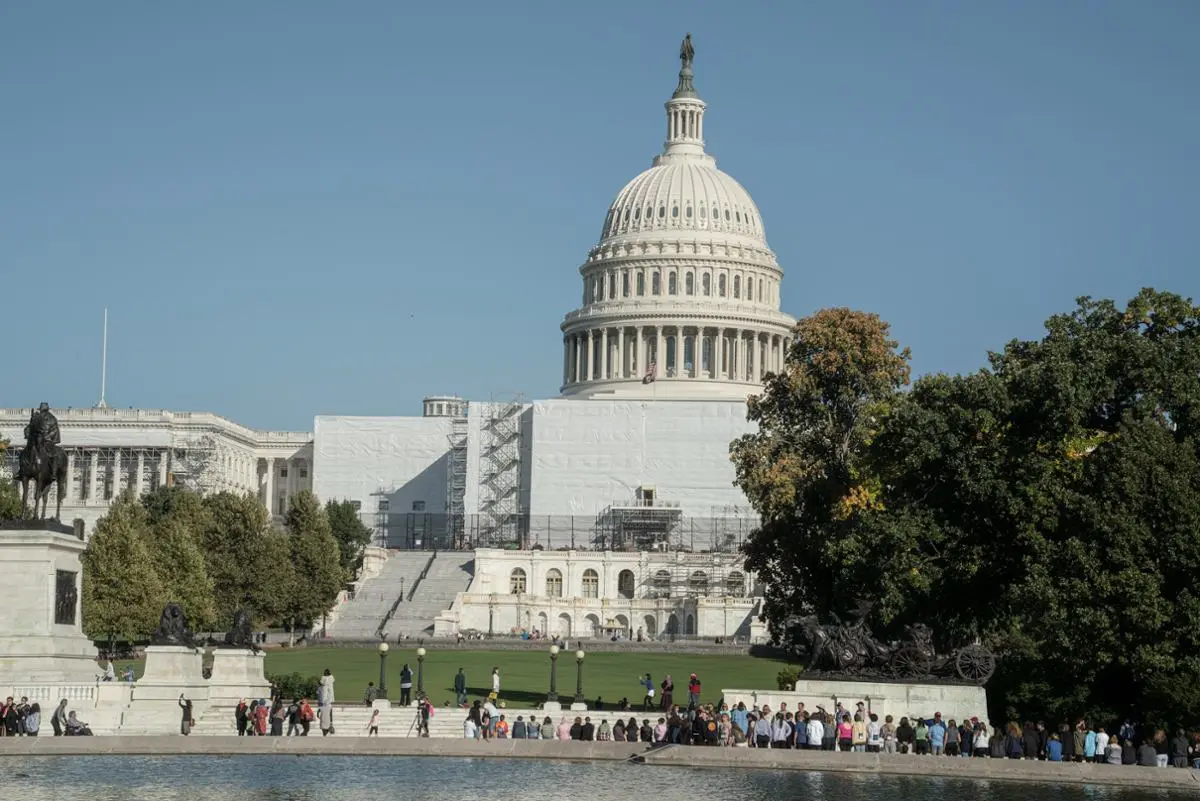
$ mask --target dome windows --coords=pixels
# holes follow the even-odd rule
[[[679,216],[679,208],[677,205],[673,205],[671,215],[673,219],[677,219]]]
[[[652,218],[653,214],[653,209],[651,205],[647,205],[645,213],[645,218],[648,222]]]
[[[636,275],[636,292],[637,296],[645,296],[645,275],[643,271],[639,270]]]
[[[740,276],[734,276],[733,281],[733,298],[737,299],[740,298],[741,280]]]
[[[651,283],[651,294],[657,296],[661,294],[661,276],[660,271],[655,270],[652,272]]]
[[[630,297],[630,284],[628,271],[622,271],[622,297]]]
[[[747,277],[746,282],[746,298],[750,301],[754,301],[754,279],[751,277]]]
[[[691,219],[693,215],[693,210],[692,208],[689,204],[686,208],[686,218]]]
[[[724,212],[724,218],[726,221],[730,221],[730,216],[731,218],[730,212],[728,208],[726,208]]]
[[[718,295],[721,297],[725,297],[727,288],[727,281],[726,276],[723,274],[718,277]]]
[[[742,221],[742,219],[740,211],[736,211],[735,214],[735,218],[736,222],[740,224]]]
[[[719,219],[719,208],[715,203],[712,208],[712,219],[715,221]]]
[[[678,290],[677,275],[675,271],[671,271],[668,275],[668,294],[672,295],[676,295]]]
[[[685,293],[688,295],[695,295],[695,289],[694,274],[691,272],[687,272],[685,279]]]
[[[641,214],[641,210],[639,206],[638,208],[634,209],[634,221],[640,220]],[[626,209],[626,216],[628,216],[628,209]]]
[[[699,215],[701,220],[706,219],[707,206],[699,206]]]
[[[711,275],[708,273],[704,273],[701,280],[702,286],[702,292],[704,296],[711,296]]]

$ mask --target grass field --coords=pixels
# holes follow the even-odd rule
[[[785,661],[741,655],[728,655],[598,652],[584,657],[584,693],[590,703],[599,696],[612,704],[627,696],[635,705],[640,704],[644,691],[638,683],[640,675],[650,672],[657,687],[668,672],[675,680],[675,700],[687,702],[687,678],[694,671],[702,682],[702,701],[717,702],[723,689],[775,690],[777,673],[788,665]],[[532,705],[545,700],[549,685],[550,663],[548,651],[505,651],[441,650],[428,646],[424,664],[424,689],[438,707],[453,701],[453,678],[459,667],[464,668],[471,698],[480,697],[490,692],[492,666],[501,668],[501,699],[511,706]],[[267,674],[300,673],[304,677],[320,675],[328,667],[335,677],[337,702],[354,702],[363,698],[368,680],[378,683],[380,662],[376,649],[367,647],[269,650],[265,661]],[[387,658],[388,690],[391,698],[399,698],[399,671],[406,661],[414,672],[414,687],[417,664],[415,648],[393,646]],[[559,654],[557,689],[560,697],[573,698],[576,687],[576,661],[573,651]],[[131,663],[139,678],[144,662],[117,663],[118,671]]]

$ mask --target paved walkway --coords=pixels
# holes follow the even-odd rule
[[[648,749],[642,744],[496,740],[488,742],[446,739],[339,737],[117,737],[69,738],[0,738],[0,756],[105,755],[167,756],[182,755],[313,754],[345,756],[420,756],[601,761],[634,761],[653,766],[821,771],[1053,783],[1123,786],[1147,789],[1200,790],[1200,771],[1169,768],[1050,763],[1018,760],[970,759],[732,748],[676,747]]]

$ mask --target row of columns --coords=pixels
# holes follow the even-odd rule
[[[703,115],[700,108],[691,108],[675,107],[668,112],[668,128],[667,137],[669,141],[675,141],[681,139],[703,140],[702,125]]]
[[[768,304],[774,307],[778,303],[777,280],[761,274],[715,270],[682,270],[654,268],[627,268],[590,274],[584,278],[584,290],[583,305],[626,298],[674,296],[728,298]],[[705,276],[709,276],[707,290],[704,283]],[[722,278],[726,282],[722,291]]]
[[[651,326],[647,325],[608,327],[567,334],[564,338],[563,384],[568,385],[591,381],[634,379],[640,380],[650,375],[649,364],[654,363],[653,377],[658,378],[683,378],[743,381],[759,385],[765,373],[781,371],[786,351],[786,335],[698,323],[690,325]],[[686,342],[689,337],[692,341],[689,354]],[[709,350],[706,368],[706,342]]]

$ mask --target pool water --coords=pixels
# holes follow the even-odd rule
[[[919,777],[640,766],[623,763],[585,763],[560,761],[392,757],[276,756],[119,757],[115,756],[11,757],[0,761],[10,794],[21,801],[434,801],[505,801],[509,799],[593,801],[648,801],[695,801],[699,798],[786,801],[916,801],[963,797],[975,801],[1179,801],[1183,793],[1084,786],[1059,786]]]

